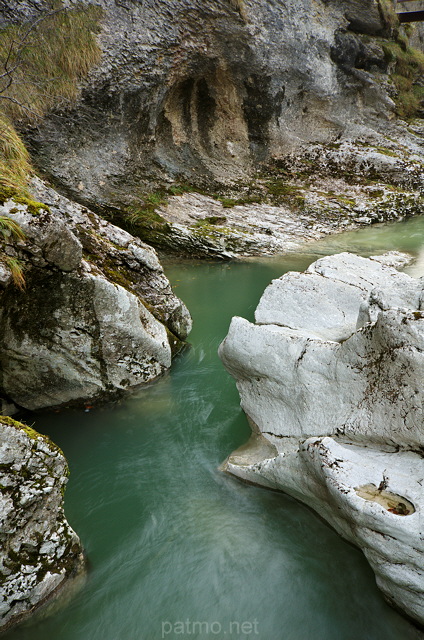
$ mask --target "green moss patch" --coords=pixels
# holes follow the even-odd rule
[[[0,423],[5,424],[19,430],[23,431],[32,439],[37,439],[40,437],[45,438],[43,436],[33,429],[27,425],[21,422],[15,420],[10,417],[6,416],[0,416]]]
[[[18,189],[11,187],[4,186],[0,186],[0,203],[3,204],[10,199],[12,199],[18,204],[25,205],[29,213],[35,216],[39,214],[42,210],[50,212],[50,208],[45,204],[34,200],[24,195],[20,194]]]
[[[47,443],[49,447],[63,455],[62,451],[55,443],[51,441],[49,437],[39,433],[31,427],[8,416],[0,416],[0,426],[1,424],[13,427],[18,430],[22,431],[32,440],[37,440],[41,438]]]

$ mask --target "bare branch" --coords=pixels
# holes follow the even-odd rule
[[[31,23],[19,41],[12,39],[3,66],[4,71],[0,75],[0,79],[7,77],[8,79],[6,86],[0,89],[0,97],[11,101],[25,109],[30,113],[35,114],[30,108],[26,107],[16,100],[10,97],[1,95],[10,88],[14,81],[13,75],[22,62],[21,54],[24,46],[29,36],[41,22],[59,13],[67,12],[66,6],[58,9],[49,11],[41,16]],[[8,66],[13,54],[15,58],[14,65],[9,70]]]
[[[34,111],[16,99],[12,97],[3,95],[0,94],[0,100],[6,100],[11,102],[17,105],[29,113],[38,118],[40,118],[40,114]]]
[[[63,7],[56,10],[52,10],[36,19],[29,27],[24,35],[20,40],[18,44],[20,49],[21,48],[29,36],[31,32],[35,29],[38,24],[48,18],[54,15],[68,11],[67,7]]]

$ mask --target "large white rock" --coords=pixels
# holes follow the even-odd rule
[[[339,341],[348,337],[356,330],[359,306],[368,299],[370,289],[383,288],[388,301],[388,308],[402,306],[418,309],[421,287],[407,275],[396,270],[383,268],[379,261],[366,259],[352,254],[342,253],[336,261],[329,257],[325,257],[312,264],[304,273],[289,272],[282,278],[276,279],[265,291],[260,301],[255,314],[256,324],[274,324],[295,329],[305,329],[324,339]]]
[[[346,538],[362,548],[376,574],[378,584],[388,600],[419,622],[424,624],[424,589],[423,488],[424,476],[423,445],[424,312],[422,302],[423,283],[397,271],[378,259],[365,259],[347,253],[318,260],[303,274],[288,273],[267,288],[256,310],[256,325],[241,318],[233,318],[228,335],[220,347],[220,356],[227,369],[236,379],[242,406],[252,425],[253,434],[249,443],[231,455],[223,466],[226,470],[246,480],[285,491],[310,505]]]
[[[27,205],[10,199],[0,206],[0,213],[18,223],[25,234],[25,243],[9,238],[5,249],[9,255],[18,258],[23,266],[26,286],[23,291],[15,286],[7,267],[0,274],[0,398],[30,410],[73,404],[78,405],[104,400],[156,378],[170,367],[172,355],[180,349],[191,327],[191,316],[184,304],[175,296],[153,249],[131,235],[60,195],[36,179],[33,186],[45,205],[34,215]]]
[[[164,372],[171,364],[171,349],[165,329],[131,292],[106,280],[103,276],[90,274],[48,274],[44,277],[40,274],[29,290],[21,296],[12,290],[9,299],[4,295],[8,303],[0,312],[3,346],[0,353],[2,387],[6,395],[19,405],[31,410],[65,404],[107,398],[111,393],[122,391],[148,381]],[[44,300],[40,309],[39,299]]]

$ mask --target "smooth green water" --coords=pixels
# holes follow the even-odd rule
[[[417,632],[385,603],[375,584],[374,576],[361,552],[344,542],[309,510],[285,495],[242,484],[218,471],[218,466],[231,451],[247,439],[249,432],[234,385],[217,358],[217,347],[226,334],[231,317],[236,314],[251,319],[260,295],[271,279],[290,269],[304,269],[317,255],[349,249],[368,254],[388,248],[410,249],[418,253],[424,242],[424,219],[344,235],[313,246],[310,254],[243,263],[219,264],[179,263],[166,267],[177,294],[188,304],[194,318],[191,347],[176,360],[169,374],[121,404],[90,411],[37,416],[36,428],[49,434],[63,448],[72,469],[66,497],[66,510],[69,521],[81,537],[91,563],[87,584],[70,602],[53,616],[7,633],[4,640],[158,640],[164,638],[243,638],[266,640],[413,640]]]

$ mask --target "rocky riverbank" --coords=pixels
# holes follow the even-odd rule
[[[84,572],[85,563],[80,540],[68,523],[63,512],[63,496],[68,474],[67,463],[60,449],[47,438],[19,422],[0,416],[0,622],[0,632],[25,618],[56,595]]]
[[[380,259],[364,259],[351,254],[341,254],[318,260],[304,273],[287,273],[268,287],[260,300],[253,324],[241,318],[233,318],[228,335],[220,347],[220,355],[226,368],[236,379],[242,406],[252,426],[252,437],[248,444],[230,455],[224,466],[227,471],[243,479],[286,492],[312,507],[344,537],[362,549],[375,572],[378,584],[388,600],[417,622],[424,625],[424,549],[422,537],[423,479],[422,377],[424,373],[423,346],[424,326],[423,283],[382,263]]]
[[[204,193],[181,191],[180,195],[166,195],[156,209],[157,222],[149,229],[145,228],[139,232],[165,251],[200,257],[215,257],[224,259],[283,253],[299,249],[303,244],[341,231],[364,227],[375,223],[397,220],[422,213],[424,202],[422,191],[423,178],[421,125],[417,122],[413,128],[415,140],[414,148],[407,149],[386,139],[384,147],[378,137],[329,145],[311,145],[302,156],[294,155],[262,169],[247,185],[235,185],[223,195],[208,196]]]

